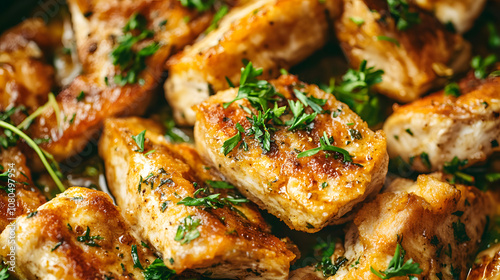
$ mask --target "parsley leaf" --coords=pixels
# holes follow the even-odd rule
[[[317,115],[317,113],[308,114],[304,112],[304,108],[301,102],[300,101],[296,101],[288,100],[288,103],[293,115],[293,118],[286,122],[286,126],[287,124],[289,126],[288,130],[301,129],[307,128],[309,124],[311,124]]]
[[[215,1],[216,0],[179,0],[182,6],[190,8],[194,8],[199,12],[203,12],[209,10],[213,5]]]
[[[476,56],[472,58],[471,62],[471,66],[474,70],[474,74],[477,79],[483,79],[487,77],[488,75],[487,70],[488,72],[488,68],[498,61],[496,55],[492,54],[488,56],[484,58],[483,58],[479,55]]]
[[[199,237],[200,233],[197,228],[201,223],[202,222],[198,219],[194,218],[190,215],[183,219],[178,227],[174,240],[179,242],[184,245]]]
[[[403,31],[408,29],[414,25],[419,24],[421,20],[418,13],[409,11],[410,7],[406,0],[387,0],[389,7],[389,11],[391,15],[395,20],[397,29]]]
[[[456,82],[452,82],[445,86],[444,90],[444,94],[453,96],[458,97],[461,95],[461,91],[459,86]]]
[[[310,106],[316,113],[320,113],[324,111],[323,110],[321,106],[325,105],[327,100],[325,99],[318,99],[311,96],[312,97],[307,97],[304,93],[294,88],[294,92],[296,96],[301,102],[304,106]]]
[[[342,154],[343,158],[343,162],[352,162],[352,160],[351,156],[347,150],[331,145],[331,140],[333,141],[333,139],[330,139],[328,137],[324,131],[324,136],[320,137],[320,147],[315,148],[302,152],[297,155],[297,158],[308,157],[316,154],[320,151],[327,151],[334,152]]]
[[[205,34],[207,34],[212,31],[218,28],[218,25],[221,19],[229,12],[229,7],[226,5],[224,5],[220,7],[215,14],[209,27],[205,30]]]
[[[104,238],[98,235],[96,236],[90,236],[90,230],[88,226],[83,236],[79,236],[77,237],[77,241],[82,242],[86,245],[93,247],[99,247],[101,246],[94,241],[96,240],[103,240]]]
[[[398,47],[400,47],[400,44],[398,40],[394,38],[386,36],[377,36],[377,40],[382,41],[386,41],[394,44]]]
[[[146,68],[145,59],[155,53],[161,46],[156,42],[153,42],[145,47],[136,52],[133,50],[133,46],[137,43],[147,38],[150,38],[154,36],[154,31],[146,29],[147,22],[144,16],[137,13],[132,16],[123,29],[124,35],[118,38],[118,44],[110,54],[113,64],[119,66],[121,73],[114,76],[115,83],[121,86],[128,84],[133,84],[137,82],[139,74]],[[138,36],[133,35],[132,31],[140,31]]]
[[[222,181],[217,181],[207,180],[205,183],[210,186],[214,188],[221,189],[233,189],[236,188],[232,185],[226,182]]]
[[[329,277],[335,275],[339,268],[348,261],[345,257],[341,257],[336,260],[334,264],[331,259],[331,258],[335,250],[335,242],[330,242],[328,243],[321,243],[316,246],[315,245],[315,249],[319,249],[323,250],[322,257],[321,261],[316,264],[315,267],[317,271],[322,271],[324,277]]]
[[[365,22],[365,20],[361,18],[357,17],[350,17],[349,19],[355,24],[359,27],[360,26],[362,26]]]
[[[236,147],[237,147],[241,140],[242,140],[242,136],[241,131],[238,131],[237,134],[230,138],[226,140],[221,148],[221,152],[226,156]]]
[[[349,69],[343,77],[341,82],[337,87],[332,79],[330,86],[321,85],[321,88],[327,92],[332,93],[340,101],[346,104],[364,120],[371,126],[375,125],[382,121],[383,116],[382,105],[379,97],[371,91],[372,86],[381,82],[384,71],[382,70],[376,70],[372,67],[367,68],[367,61],[363,60],[360,65],[358,70],[353,69]]]
[[[172,270],[167,267],[162,259],[158,258],[152,263],[146,269],[143,273],[145,280],[167,280],[169,279],[176,274],[175,270]]]
[[[141,131],[138,135],[132,136],[132,138],[135,142],[139,148],[140,149],[136,150],[134,151],[140,152],[144,152],[144,148],[145,136],[146,130]]]
[[[395,252],[394,256],[390,262],[388,268],[384,271],[376,271],[371,265],[370,268],[371,272],[377,276],[382,279],[389,279],[394,277],[403,276],[409,276],[409,274],[420,274],[423,270],[420,268],[418,263],[414,263],[412,259],[407,260],[406,263],[403,264],[406,252],[398,242]]]
[[[131,254],[134,265],[133,267],[136,268],[140,268],[138,269],[144,270],[143,266],[141,265],[137,250],[137,245],[132,245],[131,248]]]
[[[494,22],[488,22],[487,25],[488,30],[489,34],[489,38],[488,43],[490,48],[494,49],[495,48],[499,48],[500,46],[500,36],[496,29]]]
[[[450,181],[451,184],[455,184],[456,182],[467,183],[474,183],[474,177],[465,173],[460,171],[462,168],[468,164],[468,160],[467,159],[463,160],[460,160],[456,155],[452,160],[451,162],[445,162],[443,168],[443,170],[445,173],[453,175],[452,179]]]

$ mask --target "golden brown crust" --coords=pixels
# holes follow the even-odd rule
[[[74,23],[78,50],[85,74],[78,77],[65,89],[57,97],[61,113],[57,116],[52,108],[48,108],[30,129],[30,135],[35,138],[51,138],[51,142],[41,145],[58,160],[62,160],[82,150],[89,140],[93,139],[105,118],[116,116],[139,115],[145,112],[155,90],[162,81],[163,65],[172,52],[190,42],[210,24],[211,13],[199,14],[190,9],[183,7],[178,0],[158,1],[145,0],[139,1],[76,1],[69,1]],[[147,28],[155,31],[154,38],[147,39],[140,43],[142,48],[154,40],[162,46],[156,53],[146,59],[146,70],[142,71],[138,78],[144,82],[119,87],[112,82],[118,68],[113,65],[110,56],[111,51],[118,45],[117,38],[123,34],[122,29],[134,13],[139,13],[147,19]],[[76,99],[82,91],[86,96],[81,102]],[[158,23],[167,19],[167,23],[163,26]],[[190,22],[185,22],[184,17],[191,17]],[[105,82],[105,78],[110,82],[108,86]]]
[[[418,263],[423,272],[418,275],[418,279],[437,279],[439,273],[442,279],[454,279],[451,270],[460,279],[464,279],[468,273],[466,268],[477,248],[489,216],[493,214],[493,202],[491,194],[482,192],[476,188],[459,185],[450,185],[441,174],[420,175],[415,184],[398,181],[392,185],[372,202],[365,204],[357,214],[353,224],[348,229],[346,235],[346,257],[350,260],[338,273],[335,279],[380,279],[370,271],[370,266],[377,270],[385,270],[393,256],[399,239],[401,245],[406,252],[405,262],[411,258],[414,262]],[[351,267],[357,259],[357,264]]]
[[[472,73],[459,83],[460,93],[459,97],[440,91],[403,106],[394,105],[394,113],[385,121],[384,130],[388,136],[388,149],[391,157],[401,156],[405,161],[412,163],[414,169],[423,172],[431,170],[442,170],[445,163],[451,162],[455,156],[462,160],[467,160],[467,166],[486,160],[498,148],[497,144],[500,140],[500,78],[496,77],[479,80],[473,77]],[[423,152],[428,153],[430,168],[425,165],[419,157]],[[409,161],[412,156],[415,160]]]
[[[26,158],[20,150],[16,147],[9,147],[11,148],[1,150],[0,153],[0,173],[8,172],[10,176],[0,183],[2,190],[0,190],[0,232],[17,217],[21,215],[33,212],[41,205],[46,202],[46,198],[41,193],[33,183],[30,170],[27,166],[26,162]],[[10,194],[10,190],[13,185],[14,192]]]
[[[191,108],[209,97],[211,93],[229,88],[226,78],[238,86],[240,77],[240,68],[244,66],[242,60],[251,61],[258,68],[263,68],[263,79],[276,78],[281,68],[288,69],[306,58],[321,47],[328,41],[331,19],[340,13],[340,1],[334,0],[321,1],[311,0],[261,0],[250,2],[246,5],[233,9],[220,24],[218,29],[184,50],[167,61],[167,68],[169,72],[169,77],[165,84],[165,91],[167,99],[174,109],[174,115],[178,123],[185,125],[193,125],[195,121],[195,115]]]
[[[134,118],[127,119],[111,119],[106,121],[104,133],[99,146],[100,154],[105,161],[108,183],[118,203],[123,209],[128,220],[139,233],[161,252],[165,261],[173,257],[174,263],[165,263],[179,273],[187,269],[195,269],[200,272],[211,273],[212,277],[255,277],[254,273],[266,278],[286,278],[290,263],[296,256],[286,248],[286,244],[270,234],[269,229],[256,208],[247,202],[235,207],[239,212],[227,208],[207,209],[176,204],[185,197],[192,196],[196,189],[207,186],[205,180],[222,180],[214,170],[205,170],[199,155],[189,145],[173,145],[165,141],[163,135],[158,133],[158,125],[151,121]],[[184,245],[174,239],[178,226],[189,215],[202,222],[198,228],[201,236]],[[145,152],[156,150],[147,156],[135,151],[137,146],[132,137],[146,129]],[[215,189],[211,192],[220,192],[222,197],[235,192]],[[152,173],[149,185],[145,183],[140,184],[141,178],[145,178]],[[166,208],[161,210],[163,203],[168,203]]]
[[[394,20],[390,15],[386,1],[380,0],[346,0],[344,4],[344,13],[335,24],[336,34],[343,50],[353,67],[357,68],[363,60],[368,60],[368,66],[374,66],[385,71],[382,82],[374,87],[381,93],[402,102],[406,102],[414,100],[432,88],[445,82],[439,76],[447,76],[459,71],[463,71],[468,65],[470,48],[460,35],[454,34],[448,31],[431,15],[412,8],[412,12],[419,12],[421,23],[413,25],[406,31],[397,30]],[[360,26],[353,22],[350,18],[361,18],[365,23]],[[396,43],[383,40],[378,36],[385,36],[397,41]]]
[[[155,258],[151,251],[141,246],[140,241],[133,236],[128,226],[109,196],[103,192],[82,188],[74,187],[61,194],[39,208],[32,217],[22,216],[16,220],[16,228],[5,230],[0,237],[0,254],[4,261],[9,261],[10,247],[13,241],[9,237],[10,231],[14,230],[16,236],[15,243],[17,247],[16,254],[16,275],[22,279],[106,279],[106,277],[115,277],[112,279],[144,279],[141,269],[134,268],[131,252],[132,245],[137,245],[138,256],[142,266],[147,267]],[[84,236],[88,227],[90,229],[89,236],[99,236],[103,239],[94,239],[95,246],[88,246],[89,241],[79,241],[77,237]]]
[[[283,76],[271,82],[284,97],[279,106],[285,105],[287,99],[296,100],[293,89],[298,89],[317,98],[328,100],[323,108],[331,113],[317,114],[312,131],[302,130],[288,131],[286,127],[276,126],[276,130],[271,138],[271,147],[269,153],[263,153],[260,144],[252,137],[243,136],[243,140],[249,147],[248,151],[236,148],[226,156],[220,151],[224,142],[237,133],[235,126],[238,122],[247,130],[251,125],[247,118],[248,114],[239,105],[251,107],[246,99],[235,102],[224,110],[223,103],[231,101],[236,95],[236,88],[220,92],[198,106],[195,133],[196,144],[203,157],[210,161],[230,181],[238,187],[240,191],[259,205],[284,221],[292,228],[309,232],[316,232],[330,223],[336,223],[356,205],[373,193],[378,192],[382,186],[387,169],[388,158],[383,133],[371,131],[366,124],[344,104],[336,100],[332,95],[321,91],[318,87],[302,83],[294,76]],[[318,147],[320,138],[324,132],[335,140],[331,144],[347,150],[353,157],[353,163],[343,162],[342,157],[326,157],[324,151],[309,157],[297,158],[298,153]],[[355,130],[360,133],[361,139],[354,139],[349,132]],[[322,187],[323,182],[327,182],[328,187]],[[306,111],[311,114],[312,109],[308,107]]]

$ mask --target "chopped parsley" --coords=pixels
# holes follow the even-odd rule
[[[360,26],[361,26],[365,23],[364,19],[357,17],[350,17],[349,19],[355,24],[359,27]]]
[[[326,135],[325,131],[324,134],[320,139],[320,147],[315,148],[302,152],[297,155],[297,158],[307,157],[312,156],[316,154],[321,151],[326,151],[338,153],[342,155],[343,157],[343,162],[352,162],[352,160],[351,156],[347,150],[331,145],[331,142],[333,142],[333,139],[331,139]]]
[[[496,48],[500,48],[500,35],[497,30],[495,26],[494,22],[488,22],[487,25],[488,30],[489,34],[488,44],[490,48],[494,49]]]
[[[409,11],[410,7],[406,0],[387,0],[388,5],[389,7],[389,11],[391,15],[395,20],[397,29],[401,31],[405,31],[414,25],[420,24],[421,20],[418,13]]]
[[[461,183],[473,184],[475,180],[474,177],[461,171],[460,170],[468,164],[468,159],[460,160],[456,155],[452,160],[451,162],[445,162],[443,167],[443,171],[447,174],[454,176],[449,180],[451,184],[454,184],[458,182]]]
[[[178,227],[174,240],[179,242],[184,245],[199,237],[200,233],[197,227],[201,225],[201,220],[194,218],[190,215],[183,219]]]
[[[146,269],[143,273],[145,280],[167,280],[169,279],[176,274],[175,270],[172,270],[167,267],[162,259],[158,258],[157,258]]]
[[[226,182],[222,181],[217,181],[207,180],[205,183],[210,186],[214,188],[221,189],[233,189],[236,188],[232,185]]]
[[[335,250],[335,242],[330,242],[326,243],[321,243],[315,246],[315,249],[322,250],[322,257],[320,262],[315,265],[316,270],[322,272],[324,277],[329,277],[335,275],[341,266],[345,264],[348,260],[344,257],[339,258],[333,263],[331,258]]]
[[[85,98],[85,94],[84,91],[81,91],[77,97],[76,96],[76,100],[79,102],[81,101]]]
[[[54,251],[59,247],[64,243],[61,241],[57,243],[56,244],[51,250],[52,253]]]
[[[432,166],[428,155],[426,152],[422,152],[420,155],[420,158],[422,163],[426,168],[430,170]]]
[[[457,83],[453,82],[445,86],[444,90],[444,94],[447,95],[449,95],[457,97],[461,95],[461,91],[459,86]]]
[[[114,78],[115,83],[121,86],[128,84],[135,84],[138,80],[139,74],[146,68],[145,59],[155,53],[161,46],[155,41],[136,52],[133,48],[135,44],[143,40],[154,36],[154,31],[146,29],[147,21],[145,17],[137,13],[134,13],[123,29],[124,35],[118,38],[118,46],[116,46],[110,54],[113,64],[119,66],[120,70],[120,74],[115,75]],[[131,32],[140,33],[136,36]]]
[[[10,275],[8,271],[8,269],[9,268],[5,267],[0,270],[0,280],[5,280],[9,279]]]
[[[382,41],[386,41],[394,44],[398,47],[400,47],[400,44],[398,40],[394,38],[386,36],[384,36],[380,35],[382,36],[377,36],[377,40]]]
[[[477,79],[483,79],[487,77],[488,75],[488,70],[492,65],[498,61],[497,56],[493,54],[492,54],[488,56],[484,58],[483,58],[479,55],[476,56],[472,58],[471,62],[471,66],[474,70],[474,74]]]
[[[139,149],[134,151],[139,152],[144,152],[144,148],[145,136],[146,130],[141,131],[138,135],[132,136],[132,138],[135,142],[139,148]]]
[[[288,130],[301,129],[309,128],[309,126],[314,120],[317,115],[316,111],[315,113],[309,114],[305,113],[303,105],[300,101],[296,101],[288,100],[288,103],[291,111],[293,115],[293,118],[286,122],[286,125],[290,125],[289,126]]]
[[[229,7],[226,5],[222,5],[216,12],[213,18],[209,27],[205,30],[205,34],[206,34],[218,28],[219,23],[222,18],[229,12]]]
[[[94,241],[97,240],[103,240],[104,238],[98,235],[94,236],[90,236],[90,229],[87,225],[87,228],[85,232],[84,231],[84,235],[80,236],[77,237],[77,241],[82,242],[86,245],[93,247],[99,247],[101,246]]]
[[[407,132],[409,135],[414,136],[414,134],[410,128],[408,128],[404,131]]]
[[[420,274],[423,270],[420,268],[418,263],[414,263],[412,259],[407,260],[404,264],[404,259],[406,252],[398,242],[395,252],[394,256],[391,260],[388,267],[385,271],[378,271],[374,269],[371,265],[370,267],[371,272],[377,276],[382,279],[389,279],[394,277],[403,276],[409,276],[410,280],[414,280],[418,279],[410,274]]]
[[[36,214],[37,216],[38,211],[36,211],[29,213],[27,216],[27,218],[31,218],[35,216]]]
[[[215,1],[216,0],[179,0],[182,6],[189,8],[195,9],[199,12],[203,12],[209,10],[214,5]]]
[[[131,248],[131,254],[134,265],[133,267],[136,268],[140,268],[138,269],[144,270],[144,269],[140,262],[139,256],[137,250],[137,245],[132,245]]]
[[[232,137],[226,140],[221,148],[221,152],[226,156],[235,148],[236,148],[242,139],[242,130],[244,131],[240,124],[238,123],[236,127],[238,128],[238,132]]]
[[[371,126],[378,124],[383,120],[383,108],[380,97],[372,91],[372,87],[382,81],[383,70],[377,70],[373,67],[367,67],[367,61],[363,60],[360,65],[358,70],[354,69],[349,69],[343,77],[341,82],[339,85],[335,85],[335,80],[331,78],[329,86],[324,85],[320,85],[320,88],[329,93],[331,93],[340,101],[346,104],[364,120]]]
[[[228,204],[230,203],[234,205],[239,205],[239,203],[246,203],[250,201],[246,199],[236,196],[229,195],[226,197],[220,198],[220,193],[215,194],[211,194],[207,196],[197,198],[198,195],[203,192],[207,192],[207,189],[203,188],[199,188],[194,192],[193,197],[186,197],[177,203],[178,205],[181,204],[188,206],[200,206],[204,207],[208,209],[214,209],[221,208],[225,206],[232,206]]]

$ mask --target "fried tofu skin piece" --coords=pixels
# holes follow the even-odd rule
[[[258,0],[252,1],[241,7],[233,9],[221,22],[218,28],[180,53],[170,59],[167,63],[169,75],[164,87],[167,100],[174,110],[174,116],[177,123],[184,125],[193,125],[196,117],[192,107],[207,99],[210,95],[217,91],[229,88],[227,78],[235,85],[239,85],[240,75],[240,68],[244,66],[242,60],[250,60],[257,67],[263,69],[263,78],[274,78],[278,76],[281,68],[287,69],[303,60],[319,49],[328,41],[331,19],[340,13],[340,1],[336,0],[319,1],[315,0]]]
[[[408,1],[413,2],[421,8],[431,12],[438,18],[441,23],[446,24],[451,23],[456,31],[459,33],[464,33],[470,29],[473,25],[475,20],[478,18],[486,4],[487,0],[413,0]]]
[[[11,147],[7,149],[1,149],[0,154],[0,174],[6,173],[7,176],[0,178],[0,232],[4,230],[13,220],[19,216],[33,212],[47,200],[41,193],[35,185],[32,180],[30,169],[27,166],[26,157],[18,147]]]
[[[399,179],[394,182],[372,202],[368,203],[357,213],[353,223],[347,228],[345,246],[346,252],[345,256],[349,261],[331,279],[381,279],[370,270],[385,271],[394,256],[398,242],[406,252],[404,263],[411,259],[418,264],[422,272],[413,274],[419,279],[465,279],[469,265],[477,249],[488,219],[494,212],[492,195],[481,191],[476,188],[459,185],[450,185],[440,173],[430,175],[420,175],[415,183],[411,180]]]
[[[134,237],[119,210],[108,195],[100,191],[77,187],[73,187],[48,202],[27,216],[23,215],[5,229],[0,236],[0,256],[8,265],[11,260],[11,247],[16,246],[15,257],[15,275],[21,279],[126,279],[144,279],[141,269],[137,268],[133,260],[132,246],[136,244],[138,260],[145,269],[156,259],[148,249],[141,246],[141,241]]]
[[[22,23],[8,30],[0,36],[0,111],[6,111],[12,107],[22,105],[33,111],[47,101],[47,96],[54,84],[54,68],[46,62],[46,57],[45,52],[53,43],[53,39],[49,29],[41,19],[28,19]]]
[[[294,90],[299,90],[312,97],[327,100],[322,108],[324,112],[317,115],[310,129],[296,129],[289,131],[287,126],[275,126],[276,131],[270,136],[270,151],[264,154],[260,143],[252,136],[242,136],[242,140],[248,147],[235,148],[225,156],[221,150],[225,141],[236,135],[238,131],[235,127],[238,122],[247,131],[252,125],[248,118],[250,115],[243,106],[251,107],[247,98],[235,102],[225,109],[223,104],[233,100],[237,94],[237,88],[219,92],[198,106],[195,130],[195,141],[199,152],[248,198],[282,220],[292,229],[309,232],[316,232],[327,225],[345,222],[347,214],[358,204],[371,195],[378,193],[382,186],[387,172],[388,160],[385,137],[382,131],[373,132],[362,119],[350,110],[348,106],[336,100],[332,95],[320,90],[317,86],[302,83],[294,76],[289,75],[270,82],[283,97],[278,106],[285,106],[288,100],[297,100]],[[322,151],[312,156],[298,158],[298,154],[320,146],[320,138],[326,134],[330,139],[331,145],[344,149],[352,156],[352,162],[348,162],[339,154]],[[289,111],[282,116],[284,121],[293,117]],[[312,108],[306,107],[306,113],[312,113]]]
[[[443,84],[446,80],[439,78],[450,76],[454,73],[466,70],[469,64],[470,46],[460,35],[454,34],[446,30],[443,25],[430,15],[419,12],[420,23],[411,25],[407,30],[397,30],[395,20],[389,12],[387,2],[383,0],[345,0],[342,16],[335,23],[336,35],[344,52],[353,68],[357,68],[363,60],[367,60],[367,66],[384,70],[383,81],[375,86],[376,90],[382,94],[401,102],[413,101],[434,87]],[[363,20],[362,24],[355,20]]]
[[[100,129],[105,118],[116,116],[139,115],[145,112],[154,92],[162,81],[164,63],[171,53],[189,43],[210,24],[211,16],[207,14],[199,14],[195,11],[182,6],[179,0],[153,1],[149,0],[133,1],[81,1],[73,0],[68,2],[71,11],[79,56],[85,73],[77,78],[57,96],[60,113],[56,113],[53,108],[48,108],[44,113],[30,128],[30,135],[34,138],[50,138],[51,142],[42,145],[44,149],[51,153],[59,161],[67,158],[81,151]],[[115,83],[115,77],[121,74],[120,66],[114,65],[111,53],[125,40],[123,28],[135,14],[140,14],[144,19],[145,29],[153,31],[153,35],[138,42],[132,49],[137,53],[155,42],[159,44],[159,49],[151,55],[145,58],[145,69],[136,75],[136,83],[122,85]],[[123,63],[136,63],[136,61],[123,61],[126,54],[120,58]],[[140,31],[135,30],[131,32],[136,36],[140,36]],[[189,22],[184,21],[186,17],[191,18]]]
[[[427,172],[431,170],[442,170],[445,163],[450,162],[456,157],[461,161],[467,161],[467,166],[483,161],[497,149],[500,141],[500,78],[496,77],[483,80],[468,77],[460,83],[460,95],[446,94],[443,90],[406,105],[394,107],[394,112],[387,120],[384,125],[384,130],[388,138],[388,150],[391,158],[399,156],[404,160],[411,163],[414,169],[423,172]]]
[[[161,253],[167,266],[179,273],[187,269],[191,269],[214,278],[263,279],[287,279],[290,263],[297,256],[288,249],[286,243],[270,234],[270,230],[255,206],[248,202],[232,203],[226,200],[239,197],[234,188],[222,182],[224,190],[206,181],[220,181],[221,177],[206,165],[192,147],[184,144],[176,145],[168,143],[163,136],[162,129],[155,122],[133,118],[127,119],[110,119],[106,121],[99,147],[100,155],[104,160],[109,187],[135,231]],[[212,201],[212,206],[202,203],[198,206],[189,206],[177,203],[194,198],[203,200],[215,195],[217,201],[226,201],[225,206]],[[144,152],[140,152],[138,145],[132,137],[138,134],[145,130]],[[208,190],[206,194],[202,189]]]

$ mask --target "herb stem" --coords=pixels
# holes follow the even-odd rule
[[[15,133],[25,140],[28,144],[37,154],[45,167],[54,181],[61,192],[64,192],[66,189],[62,183],[57,176],[55,172],[50,165],[47,160],[45,154],[49,154],[48,153],[44,151],[27,135],[19,129],[12,125],[4,121],[0,121],[0,127],[2,127],[6,129],[8,129]]]

